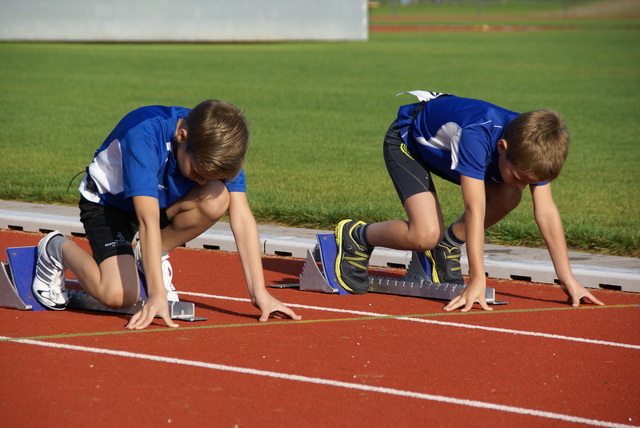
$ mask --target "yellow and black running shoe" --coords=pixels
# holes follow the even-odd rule
[[[337,253],[335,265],[335,271],[338,282],[344,289],[353,294],[364,294],[368,292],[369,288],[369,282],[368,267],[372,249],[369,248],[356,242],[352,234],[354,229],[358,226],[364,225],[364,222],[347,219],[340,222],[335,229],[335,233],[337,249]]]
[[[425,254],[431,266],[431,280],[435,283],[465,284],[462,274],[460,261],[461,253],[460,247],[455,246],[451,248],[440,243],[434,249],[425,251]]]

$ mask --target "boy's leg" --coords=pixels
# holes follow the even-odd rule
[[[65,309],[68,299],[64,283],[66,269],[71,270],[85,290],[104,305],[113,308],[131,307],[139,299],[139,284],[132,256],[126,255],[121,255],[108,258],[99,267],[94,258],[81,248],[58,232],[52,232],[40,241],[38,248],[38,255],[33,290],[39,301],[49,308],[58,310]]]
[[[457,284],[465,284],[462,276],[460,260],[461,254],[461,246],[466,242],[465,219],[465,213],[447,229],[443,240],[434,248],[424,253],[432,265],[432,281],[437,282],[443,282]],[[519,204],[522,193],[519,189],[515,189],[505,184],[486,185],[486,197],[485,230],[501,220]]]
[[[87,238],[92,250],[93,256],[71,242],[66,242],[62,248],[65,265],[73,272],[83,288],[104,305],[115,309],[131,307],[138,301],[140,293],[138,276],[131,242],[137,227],[137,219],[135,213],[124,211],[111,206],[105,206],[90,202],[82,197],[79,206],[81,211],[80,218],[84,226]]]
[[[400,136],[396,121],[389,128],[384,140],[383,150],[386,167],[407,214],[408,221],[394,220],[381,223],[366,224],[351,220],[342,221],[336,229],[336,243],[338,248],[335,269],[339,284],[352,293],[366,293],[369,287],[368,266],[370,255],[375,246],[384,246],[389,248],[421,251],[436,245],[443,235],[443,221],[435,190],[428,168],[410,154],[405,143]]]
[[[502,183],[500,184],[494,184],[485,186],[486,198],[485,221],[485,230],[497,223],[519,205],[522,197],[522,191],[516,188],[513,188],[506,184]],[[465,222],[465,214],[463,214],[451,227],[456,237],[462,241],[466,241]]]
[[[424,252],[425,256],[429,261],[431,268],[431,280],[436,283],[465,284],[462,274],[461,259],[461,247],[465,242],[457,238],[453,231],[453,225],[445,230],[444,239],[439,242],[435,247]]]
[[[522,191],[517,188],[513,188],[507,184],[501,183],[503,184],[485,186],[486,199],[485,230],[497,223],[518,206],[522,198]]]
[[[172,282],[173,272],[169,257],[169,251],[199,236],[221,218],[229,207],[229,194],[224,184],[217,180],[211,180],[202,185],[196,186],[186,195],[174,204],[161,212],[162,262],[162,275],[165,288],[167,292],[167,300],[175,302],[179,301],[178,293]],[[138,270],[144,274],[144,268],[142,264],[142,249],[139,240],[134,237],[134,254]]]
[[[422,192],[409,197],[404,204],[409,221],[393,220],[380,223],[366,224],[360,221],[344,220],[336,227],[336,241],[338,248],[336,260],[336,275],[340,285],[353,294],[367,293],[369,287],[368,270],[368,263],[373,247],[378,246],[403,250],[423,251],[434,246],[441,239],[443,231],[443,222],[437,198],[433,192]]]
[[[170,223],[162,229],[162,251],[167,252],[199,236],[219,220],[228,211],[230,200],[229,194],[223,182],[218,180],[209,180],[204,185],[194,187],[188,194],[166,210]]]
[[[172,282],[173,276],[173,270],[170,262],[169,261],[169,252],[162,252],[161,261],[162,276],[165,289],[167,293],[167,300],[170,302],[178,302],[179,300],[178,294]],[[139,273],[144,275],[144,267],[142,259],[142,252],[139,238],[139,234],[135,234],[133,242],[133,247],[136,264]],[[161,222],[163,222],[161,213]]]
[[[221,218],[229,207],[229,194],[224,183],[218,180],[211,180],[202,185],[196,186],[185,196],[161,213],[162,261],[162,274],[168,301],[179,301],[178,293],[172,282],[173,272],[169,257],[169,251],[199,236]],[[141,258],[142,250],[138,239],[134,239],[134,253],[138,270],[144,274]]]
[[[438,283],[465,284],[462,276],[460,260],[461,254],[460,242],[453,243],[444,235],[452,229],[445,231],[443,220],[438,200],[434,193],[424,192],[409,197],[404,204],[409,222],[392,221],[383,223],[373,224],[367,229],[367,236],[370,241],[384,247],[423,252],[429,261],[432,281]],[[433,214],[425,217],[425,213]]]
[[[135,263],[133,256],[126,254],[117,255],[107,258],[98,265],[92,256],[79,247],[70,242],[63,245],[63,254],[67,268],[72,271],[83,288],[94,298],[106,306],[115,309],[132,307],[138,300],[140,296],[140,285]]]
[[[422,162],[420,158],[410,153],[406,144],[401,137],[397,122],[393,122],[389,128],[385,137],[383,145],[383,154],[387,170],[407,215],[408,221],[394,220],[386,222],[373,224],[368,227],[366,236],[372,246],[381,246],[402,250],[423,251],[436,245],[442,237],[443,223],[442,216],[434,185],[427,165]]]
[[[366,238],[372,246],[381,246],[401,250],[408,250],[421,252],[434,247],[442,238],[444,229],[442,216],[439,203],[434,192],[422,192],[413,195],[404,201],[404,208],[407,215],[408,221],[395,220],[379,223],[370,224],[366,231]]]

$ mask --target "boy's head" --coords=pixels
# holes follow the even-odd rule
[[[505,155],[507,160],[517,168],[540,181],[550,181],[558,177],[568,153],[569,133],[560,114],[552,110],[539,110],[521,114],[509,123],[505,129],[502,138],[506,141],[507,147]]]
[[[219,100],[208,100],[202,102],[190,110],[184,121],[187,130],[186,147],[187,152],[202,171],[212,176],[235,177],[241,170],[249,143],[249,130],[247,121],[243,113],[233,105]]]

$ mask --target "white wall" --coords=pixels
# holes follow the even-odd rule
[[[184,42],[266,41],[347,40],[366,40],[368,36],[368,13],[366,0],[0,0],[0,40],[33,41],[161,41]]]

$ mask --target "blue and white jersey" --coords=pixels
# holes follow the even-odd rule
[[[415,117],[411,126],[413,113],[420,103],[401,106],[398,113],[398,125],[401,130],[401,135],[412,154],[417,156],[428,165],[435,174],[455,183],[460,184],[460,174],[485,181],[487,184],[503,182],[498,166],[498,154],[497,143],[501,138],[506,125],[519,114],[484,101],[459,97],[447,94],[427,93],[432,95]],[[422,99],[417,91],[412,93]]]
[[[88,170],[95,187],[89,184],[86,175],[79,187],[79,191],[87,200],[104,205],[111,205],[127,211],[134,211],[132,196],[148,196],[158,199],[160,208],[164,209],[172,205],[188,193],[197,183],[188,179],[181,174],[174,153],[173,141],[179,119],[185,118],[190,110],[182,107],[146,106],[135,110],[129,113],[121,120],[96,152]],[[244,170],[233,180],[225,183],[229,191],[247,192]]]

